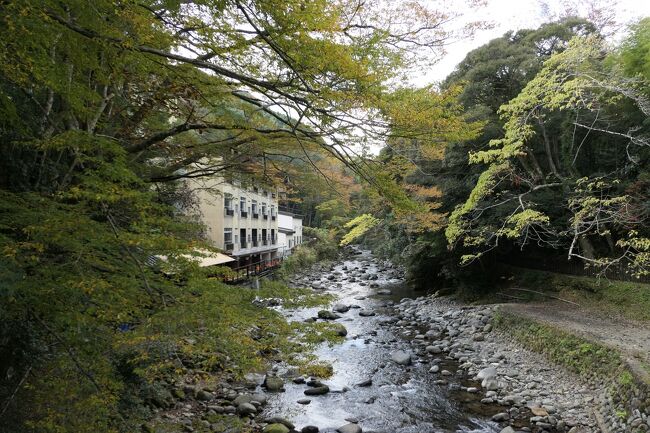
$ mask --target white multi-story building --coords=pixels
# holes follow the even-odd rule
[[[283,257],[290,255],[295,247],[299,245],[303,242],[302,223],[302,217],[293,213],[284,211],[278,211],[278,254]]]
[[[214,246],[221,249],[237,260],[237,267],[269,263],[278,257],[278,208],[277,191],[259,186],[247,188],[242,186],[237,182],[228,182],[220,178],[212,178],[208,180],[194,181],[190,182],[191,187],[197,197],[200,216],[207,229],[207,236]]]

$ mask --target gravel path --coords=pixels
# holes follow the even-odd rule
[[[640,364],[644,362],[650,365],[650,327],[644,324],[623,319],[610,317],[595,311],[558,301],[534,303],[519,304],[521,303],[500,304],[500,309],[525,317],[560,328],[606,346],[619,350],[634,369],[644,377],[649,376],[647,372]]]

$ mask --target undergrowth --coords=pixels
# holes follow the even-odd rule
[[[597,375],[607,377],[619,368],[622,362],[620,355],[617,351],[586,340],[557,328],[536,322],[522,317],[501,312],[495,315],[494,323],[495,327],[506,331],[527,348],[545,355],[552,361],[566,367],[570,370],[584,376]]]

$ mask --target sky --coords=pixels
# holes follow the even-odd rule
[[[447,54],[429,71],[413,79],[415,84],[424,85],[443,80],[465,56],[469,52],[493,39],[500,37],[509,30],[517,30],[527,28],[538,28],[542,23],[552,20],[553,14],[560,15],[564,9],[560,0],[487,0],[487,5],[479,9],[467,11],[465,15],[472,20],[482,20],[493,23],[492,29],[477,32],[473,37],[453,43],[447,47]],[[613,11],[619,24],[627,24],[650,15],[650,0],[594,0],[590,2],[605,5]],[[586,0],[570,0],[563,3],[570,3],[584,14],[586,10]],[[436,0],[430,0],[434,7]]]

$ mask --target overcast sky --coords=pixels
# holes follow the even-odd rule
[[[528,28],[537,28],[541,24],[549,20],[549,14],[561,15],[564,9],[560,0],[487,0],[487,6],[466,14],[470,20],[484,20],[493,23],[494,28],[478,32],[470,39],[454,43],[447,48],[448,54],[428,72],[422,76],[414,79],[416,83],[421,85],[439,81],[445,78],[465,56],[470,51],[493,39],[502,36],[506,31]],[[606,4],[614,10],[618,23],[629,23],[650,15],[650,0],[597,0],[592,3]],[[585,13],[585,6],[583,0],[575,0],[570,2],[579,10]]]

